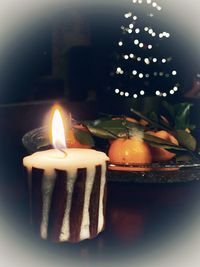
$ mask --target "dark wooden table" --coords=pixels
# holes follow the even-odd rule
[[[0,107],[0,121],[1,129],[0,136],[1,140],[0,149],[1,153],[0,168],[1,177],[0,182],[1,214],[6,222],[9,222],[16,233],[25,237],[32,245],[36,245],[35,249],[38,253],[52,255],[55,261],[58,257],[61,262],[69,259],[81,259],[83,263],[89,263],[107,258],[121,261],[128,257],[140,257],[148,251],[155,250],[177,237],[183,235],[194,220],[200,203],[200,182],[192,182],[176,184],[140,184],[116,182],[108,182],[108,195],[107,204],[106,227],[105,231],[99,235],[96,239],[83,241],[79,244],[70,244],[66,243],[58,244],[53,244],[37,239],[32,232],[29,222],[28,193],[26,178],[23,172],[22,159],[27,153],[23,147],[21,141],[23,134],[29,130],[42,125],[43,118],[46,116],[52,104],[50,101],[45,103],[37,103],[6,106]],[[83,119],[92,117],[89,111],[90,107],[83,106],[75,104],[68,107],[75,112],[77,119]]]

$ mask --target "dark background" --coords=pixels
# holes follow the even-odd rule
[[[92,8],[82,7],[63,10],[47,17],[44,23],[27,23],[26,31],[18,33],[18,39],[13,40],[6,48],[1,65],[0,85],[1,89],[0,108],[0,149],[1,153],[0,170],[0,188],[3,218],[6,223],[9,221],[14,231],[35,245],[37,252],[52,254],[55,259],[68,259],[67,251],[72,253],[69,257],[90,260],[98,255],[101,260],[107,255],[111,259],[123,260],[126,256],[141,255],[146,250],[157,249],[168,241],[172,242],[174,236],[183,234],[191,225],[194,220],[199,202],[199,182],[180,185],[122,185],[109,183],[108,214],[108,230],[94,242],[87,241],[79,246],[62,245],[58,246],[42,242],[34,237],[29,226],[28,199],[28,188],[22,165],[22,159],[27,153],[21,142],[22,136],[31,129],[41,126],[46,115],[56,100],[60,101],[73,115],[77,120],[98,118],[99,112],[129,113],[130,106],[143,107],[150,101],[157,103],[159,99],[143,98],[136,101],[121,99],[111,96],[107,90],[108,76],[110,69],[110,56],[117,43],[120,30],[122,14],[128,9],[124,6],[119,5],[115,8],[111,5]],[[197,54],[191,42],[182,33],[179,29],[175,29],[176,33],[175,43],[176,51],[180,59],[180,66],[185,74],[184,92],[171,100],[172,102],[185,101],[191,101],[195,103],[193,111],[193,119],[198,125],[199,99],[185,97],[185,92],[191,89],[197,73],[199,64]],[[169,25],[169,29],[173,29],[173,25]],[[116,252],[123,252],[124,258],[121,253]]]
[[[66,98],[72,101],[85,101],[89,100],[99,102],[106,100],[113,101],[117,100],[108,89],[110,82],[109,74],[111,70],[113,62],[113,52],[116,51],[118,41],[121,36],[121,31],[120,27],[124,22],[123,14],[128,10],[132,10],[133,7],[128,0],[123,6],[117,3],[115,8],[113,5],[100,6],[93,9],[87,5],[76,8],[66,9],[54,13],[48,16],[44,21],[36,23],[37,22],[27,24],[27,29],[17,34],[18,38],[12,41],[5,50],[4,56],[0,66],[2,70],[0,78],[0,83],[2,91],[0,102],[1,104],[60,98]],[[194,79],[199,70],[199,63],[196,52],[190,39],[183,35],[181,30],[170,24],[170,14],[166,4],[161,13],[160,22],[173,36],[169,50],[173,56],[176,54],[177,64],[182,73],[182,81],[183,89],[179,94],[171,99],[184,96],[193,86]]]

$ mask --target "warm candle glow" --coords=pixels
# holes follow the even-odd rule
[[[66,148],[65,129],[62,116],[61,109],[58,107],[56,107],[54,113],[53,111],[52,126],[52,143],[55,149],[60,149],[58,150],[66,149]]]

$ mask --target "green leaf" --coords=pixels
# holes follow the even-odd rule
[[[87,123],[84,124],[90,132],[91,133],[95,136],[100,138],[107,139],[115,139],[116,137],[115,135],[111,133],[104,129],[102,129],[96,126],[90,125],[92,124],[85,124]]]
[[[159,123],[159,122],[153,120],[145,116],[139,112],[131,108],[131,112],[133,113],[139,117],[145,120],[152,126],[155,128],[160,129],[167,131],[172,132],[170,127],[167,126]]]
[[[177,130],[177,135],[179,143],[188,149],[192,151],[195,151],[197,144],[196,139],[189,133],[184,130]]]
[[[91,135],[87,132],[77,128],[75,128],[73,129],[75,137],[80,143],[84,145],[88,145],[92,147],[94,147],[95,143],[94,145],[94,141]]]
[[[186,103],[180,103],[174,106],[175,112],[175,128],[179,130],[183,130],[190,127],[190,114],[191,108],[193,105],[194,104]]]
[[[178,153],[176,152],[178,151],[186,151],[188,150],[180,146],[174,144],[168,141],[158,137],[145,133],[143,138],[145,142],[146,142],[150,145],[154,147],[157,147],[166,149],[171,151],[172,152]]]
[[[111,120],[113,119],[101,120],[97,120],[93,122],[86,122],[84,123],[90,132],[96,136],[107,139],[111,139],[115,138],[124,137],[124,138],[129,136],[129,133],[136,131],[143,131],[144,129],[144,127],[136,123],[132,122],[130,122],[122,118],[123,119]]]
[[[165,109],[170,116],[173,121],[173,126],[174,124],[175,129],[180,130],[184,130],[187,128],[191,129],[191,130],[195,128],[195,125],[191,124],[190,119],[190,114],[193,104],[189,103],[179,103],[175,105],[172,105],[165,101],[162,104]]]

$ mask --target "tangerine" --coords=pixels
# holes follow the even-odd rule
[[[153,160],[154,161],[166,161],[171,159],[177,155],[163,148],[161,148],[151,147],[152,154]],[[166,131],[162,130],[157,132],[149,131],[147,133],[165,140],[169,141],[174,144],[177,145],[179,145],[178,141],[173,135]]]
[[[151,150],[148,144],[146,143],[141,139],[137,137],[133,137],[128,139],[121,138],[115,139],[110,146],[108,153],[111,163],[116,164],[120,164],[124,165],[129,164],[129,165],[134,164],[147,164],[152,162]],[[111,165],[109,169],[125,170],[140,171],[149,170],[149,168],[139,168],[141,167],[135,168],[124,166],[125,167],[115,166],[115,167]]]
[[[68,130],[66,140],[67,138],[67,147],[72,148],[82,148],[87,149],[91,148],[91,146],[86,144],[82,144],[77,140],[75,136],[74,129],[75,128],[78,129],[82,130],[83,131],[88,132],[88,129],[81,125],[74,125],[74,128],[73,128],[71,128]]]

